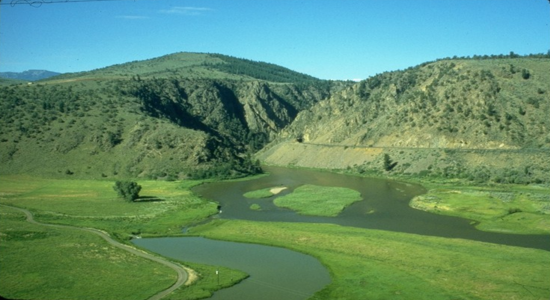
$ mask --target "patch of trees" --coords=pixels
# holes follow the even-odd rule
[[[236,178],[263,173],[259,160],[252,161],[252,157],[248,156],[244,158],[236,158],[228,162],[224,162],[218,163],[209,167],[201,169],[198,168],[189,174],[187,175],[192,179],[207,179],[211,178],[224,179]]]
[[[9,134],[13,136],[23,136],[40,140],[44,138],[44,133],[53,122],[62,123],[69,122],[62,127],[70,128],[74,125],[69,118],[79,118],[85,115],[85,112],[91,109],[91,104],[84,100],[86,97],[82,91],[74,91],[72,87],[44,86],[36,84],[31,86],[11,86],[0,88],[0,113],[2,116],[0,119],[0,126],[4,134]]]
[[[456,56],[439,59],[436,61],[442,60],[459,59],[464,60],[468,59],[475,60],[502,59],[507,58],[550,58],[550,51],[549,51],[545,54],[546,53],[531,54],[521,55],[517,54],[512,51],[508,54],[488,55],[483,55],[461,56]],[[423,63],[425,64],[429,63],[428,61],[427,63]]]
[[[226,63],[211,65],[213,68],[223,72],[231,74],[248,76],[254,78],[273,82],[294,83],[309,82],[320,81],[317,78],[288,69],[274,64],[243,59],[217,54],[212,54],[213,57],[219,58]]]

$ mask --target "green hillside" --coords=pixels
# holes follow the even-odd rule
[[[473,178],[481,181],[492,180],[499,182],[533,182],[546,181],[550,165],[547,159],[550,149],[550,124],[548,118],[550,108],[550,57],[508,57],[506,58],[441,60],[400,71],[383,73],[356,84],[315,105],[311,109],[301,112],[291,126],[285,129],[277,141],[259,157],[270,163],[329,168],[350,168],[360,171],[371,169],[387,172]],[[388,154],[394,166],[390,168],[383,164],[384,154]]]
[[[119,64],[87,72],[65,74],[49,79],[55,82],[67,80],[81,80],[123,78],[138,76],[142,79],[151,78],[169,78],[176,77],[190,79],[214,79],[248,81],[262,80],[263,81],[287,83],[318,82],[319,80],[313,77],[293,71],[277,65],[243,59],[217,54],[195,53],[182,52],[142,61],[137,61]]]
[[[12,85],[17,84],[27,84],[27,81],[17,79],[3,78],[0,77],[0,86]]]
[[[545,56],[448,59],[427,63],[401,71],[379,74],[359,83],[324,81],[271,64],[235,58],[217,54],[178,53],[143,61],[131,62],[82,73],[65,74],[28,85],[7,85],[0,88],[1,104],[0,161],[2,173],[32,173],[45,175],[94,177],[131,176],[154,178],[199,177],[233,177],[257,172],[257,164],[251,157],[267,143],[272,142],[256,156],[271,164],[351,170],[359,173],[372,171],[385,173],[468,178],[477,181],[527,183],[547,181],[550,162],[546,159],[550,151],[550,134],[547,116],[550,112],[550,58]]]
[[[325,98],[343,83],[325,82],[279,67],[216,55],[179,53],[141,62],[133,62],[84,73],[62,75],[30,85],[13,85],[0,88],[0,128],[0,155],[1,173],[28,173],[52,176],[113,177],[113,176],[159,178],[194,177],[233,177],[257,172],[257,164],[249,157],[292,121],[298,112]],[[217,69],[217,63],[246,66],[233,74]],[[264,80],[255,79],[252,74],[261,69]],[[283,83],[287,79],[298,83]]]

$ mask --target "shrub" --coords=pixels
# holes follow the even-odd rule
[[[125,181],[116,181],[115,185],[114,185],[113,189],[117,192],[118,196],[130,202],[135,201],[138,197],[139,199],[139,193],[142,187],[135,182]]]
[[[522,212],[523,211],[519,208],[509,208],[508,213],[511,214]]]
[[[530,72],[528,70],[524,69],[522,71],[522,78],[526,80],[530,78]]]

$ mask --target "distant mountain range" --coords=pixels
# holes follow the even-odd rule
[[[62,73],[44,70],[26,70],[28,71],[18,72],[0,72],[0,78],[13,79],[29,81],[35,81],[45,79],[62,74]]]

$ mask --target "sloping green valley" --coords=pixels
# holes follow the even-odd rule
[[[194,235],[289,248],[315,257],[330,271],[332,282],[311,299],[548,299],[548,252],[543,244],[534,249],[453,238],[330,224],[225,219],[220,204],[198,194],[191,188],[214,181],[223,185],[222,194],[230,201],[225,184],[246,182],[268,165],[316,169],[353,175],[341,180],[352,180],[360,176],[407,181],[426,194],[408,200],[405,192],[382,180],[380,188],[399,194],[402,207],[421,216],[419,223],[435,215],[409,208],[454,217],[477,234],[479,230],[544,238],[550,231],[550,55],[506,56],[443,59],[402,70],[379,74],[359,82],[321,80],[277,65],[216,54],[182,52],[142,61],[129,62],[87,72],[64,74],[31,83],[0,79],[0,205],[0,295],[19,298],[46,299],[64,298],[87,299],[91,289],[103,299],[145,299],[162,291],[177,281],[172,271],[151,261],[141,260],[120,248],[103,246],[104,240],[78,228],[96,228],[131,248],[130,238]],[[281,209],[286,217],[296,211],[308,217],[335,216],[363,198],[359,191],[336,187],[337,178],[293,187],[286,168],[283,178],[264,186],[256,182],[236,191],[248,200],[245,213],[265,216],[267,209]],[[217,266],[181,263],[190,266],[191,285],[178,288],[168,299],[196,299],[208,297],[216,290],[235,284],[247,276],[240,271],[224,269],[221,283]],[[143,187],[140,201],[128,202],[116,198],[115,180],[135,180]],[[380,212],[369,210],[354,217],[367,218]],[[88,275],[75,272],[83,264],[91,271]],[[24,218],[27,213],[37,218],[34,223]],[[135,281],[147,282],[134,291]],[[265,174],[252,179],[270,178]]]

